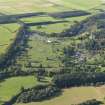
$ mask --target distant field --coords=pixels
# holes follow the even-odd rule
[[[104,96],[105,92],[105,86],[100,86],[102,87],[78,87],[78,88],[76,87],[69,89],[62,90],[64,91],[62,95],[53,99],[41,102],[38,102],[26,104],[15,104],[18,105],[68,105],[77,104],[90,99],[95,99],[100,100],[102,101],[105,95]]]
[[[5,53],[5,51],[8,47],[14,40],[14,39],[16,36],[16,34],[20,26],[19,25],[14,23],[15,24],[10,24],[0,25],[0,54]]]
[[[53,41],[57,39],[55,38],[50,39],[46,37],[41,37],[36,35],[38,34],[34,35],[31,37],[30,36],[30,40],[28,44],[29,45],[28,54],[27,52],[28,58],[24,58],[26,57],[24,56],[20,59],[21,58],[17,59],[17,63],[20,64],[24,65],[25,68],[22,69],[25,70],[26,68],[26,64],[27,66],[30,61],[32,63],[32,67],[35,68],[39,67],[40,64],[44,65],[42,66],[48,68],[50,67],[57,68],[62,65],[61,61],[60,61],[59,57],[62,56],[63,52],[62,54],[62,48],[61,51],[57,51],[58,48],[58,50],[64,46],[60,45],[60,43],[57,45],[53,45],[52,43],[48,43],[48,40],[52,40]]]
[[[34,76],[26,76],[24,77],[15,77],[4,80],[6,81],[0,82],[0,101],[7,101],[11,99],[12,97],[13,96],[17,94],[17,92],[18,94],[22,86],[26,88],[28,88],[36,85],[37,83],[36,78],[35,80]]]
[[[99,10],[97,9],[104,9],[104,6],[101,4],[103,3],[102,0],[86,0],[88,1],[80,0],[76,1],[74,0],[52,0],[54,1],[50,0],[26,0],[28,1],[20,0],[0,0],[0,12],[1,10],[0,14],[2,15],[9,14],[16,14],[25,13],[40,12],[51,13],[67,11],[77,10],[81,10],[88,11],[92,13],[96,12],[97,11]],[[82,16],[83,17],[73,18],[75,17],[66,19],[65,20],[68,20],[67,24],[66,22],[59,24],[47,25],[44,27],[38,30],[43,31],[45,31],[49,33],[54,32],[62,32],[60,31],[65,29],[68,28],[69,25],[73,23],[73,21],[78,20],[78,21],[81,20],[85,18],[85,15],[84,17]],[[39,17],[34,16],[36,17],[26,18],[22,18],[21,21],[26,22],[42,22],[49,21],[64,20],[64,19],[55,19],[49,16]],[[34,27],[32,27],[32,29],[36,30],[36,26]],[[56,29],[53,27],[57,27]],[[61,28],[61,29],[59,28],[60,26]]]
[[[74,22],[75,21],[80,21],[88,17],[88,15],[84,16],[71,17],[63,18],[55,18],[52,16],[47,14],[52,13],[68,11],[77,10],[82,10],[94,13],[95,10],[96,12],[95,8],[100,8],[103,1],[101,0],[86,0],[88,1],[80,0],[58,0],[26,0],[28,1],[20,0],[0,0],[0,14],[1,16],[5,16],[5,14],[14,14],[38,12],[43,12],[47,15],[39,16],[34,16],[25,18],[25,17],[20,19],[22,22],[27,23],[33,23],[50,22],[63,21],[61,22],[48,24],[37,26],[39,25],[31,26],[30,25],[30,30],[44,32],[49,34],[54,33],[59,33],[65,31],[65,29],[69,28]],[[28,53],[31,57],[30,56],[30,60],[34,60],[33,59],[36,61],[38,60],[43,64],[49,66],[53,65],[55,67],[59,67],[59,65],[62,65],[60,61],[57,59],[56,58],[61,55],[53,52],[52,49],[53,47],[54,51],[55,49],[58,50],[59,46],[56,48],[54,48],[53,44],[51,44],[51,45],[43,41],[35,40],[33,38],[33,40],[29,42],[30,47],[32,47],[32,48]],[[5,49],[9,47],[7,46],[13,41],[16,36],[16,31],[18,30],[19,26],[18,24],[10,24],[6,25],[1,25],[0,28],[0,54],[5,53]],[[46,58],[55,59],[56,60],[46,60]],[[23,57],[23,62],[27,62],[25,60]],[[42,49],[42,51],[39,51],[39,49]],[[61,51],[57,51],[61,53],[63,52]],[[48,62],[52,61],[51,62],[51,63]],[[49,39],[44,39],[47,40]],[[64,43],[66,43],[65,41]],[[19,62],[21,62],[20,60]],[[38,45],[40,46],[37,46]],[[47,49],[49,50],[46,50]],[[46,53],[43,53],[44,52]]]
[[[89,0],[86,1],[82,0],[77,0],[79,1],[75,0],[77,1],[73,0],[52,0],[54,1],[50,0],[26,0],[28,1],[20,0],[0,0],[0,11],[3,13],[7,13],[5,14],[12,13],[17,13],[32,12],[40,11],[43,12],[47,12],[62,11],[70,9],[68,10],[72,9],[70,10],[77,9],[88,10],[92,8],[94,8],[98,6],[98,7],[103,3],[102,0],[91,0],[93,1]]]
[[[43,22],[41,21],[45,22],[50,21],[54,22],[58,21],[62,21],[63,22],[59,22],[54,24],[42,25],[42,27],[38,28],[38,26],[30,26],[30,30],[34,31],[35,30],[42,32],[48,33],[49,34],[54,33],[58,33],[62,32],[68,28],[70,28],[70,27],[74,22],[75,21],[79,20],[78,21],[78,22],[83,20],[87,17],[89,16],[82,16],[78,17],[75,17],[63,19],[56,19],[49,17],[50,18],[46,17],[42,17],[34,18],[36,17],[30,18],[26,18],[21,20],[27,23],[30,22]]]
[[[71,0],[53,0],[26,0],[28,1],[20,0],[0,0],[0,14],[1,16],[7,14],[16,14],[23,13],[40,12],[49,12],[49,13],[53,12],[68,11],[76,9],[81,10],[87,10],[94,6],[95,8],[97,5],[101,5],[102,1],[100,0],[95,0],[90,2],[90,0],[89,0],[86,2],[82,0],[77,1]],[[46,16],[42,17],[37,17],[23,18],[20,20],[26,23],[32,23],[52,21],[54,22],[57,21],[68,21],[66,22],[58,23],[56,24],[44,25],[43,24],[41,28],[38,28],[38,26],[33,26],[29,28],[32,30],[37,30],[42,32],[51,33],[57,33],[61,32],[70,27],[71,23],[72,25],[74,21],[80,21],[86,18],[88,16],[77,17],[62,19],[56,19],[49,16]],[[10,24],[8,25],[0,25],[0,54],[5,53],[5,50],[15,37],[16,33],[16,30],[18,30],[19,26],[18,24]]]
[[[26,50],[28,51],[27,54],[28,55],[22,55],[24,56],[20,57],[16,60],[17,62],[17,64],[22,65],[23,69],[22,67],[22,70],[26,70],[32,68],[30,67],[35,68],[36,68],[40,66],[40,64],[47,69],[48,67],[48,69],[52,68],[52,69],[56,70],[62,67],[63,65],[62,60],[61,60],[64,55],[63,54],[63,48],[69,45],[73,42],[70,38],[67,38],[60,40],[55,37],[51,38],[49,36],[49,38],[45,36],[40,36],[36,34],[33,34],[29,39],[28,46],[30,47]],[[28,66],[29,62],[31,63],[31,67]],[[80,41],[76,40],[75,43],[77,43]],[[52,42],[47,42],[50,41]]]

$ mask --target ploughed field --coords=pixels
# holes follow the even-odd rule
[[[4,103],[9,101],[23,89],[31,88],[40,84],[48,84],[52,82],[52,76],[48,76],[52,73],[59,73],[60,70],[65,70],[64,72],[68,73],[77,72],[105,72],[105,58],[104,47],[105,49],[104,41],[105,35],[104,31],[105,27],[105,1],[103,0],[43,0],[0,0],[0,105]],[[103,101],[105,94],[105,85],[99,87],[91,86],[75,87],[68,89],[64,89],[61,95],[57,97],[52,98],[49,100],[39,102],[25,103],[27,104],[19,103],[12,103],[15,105],[50,105],[48,104],[55,105],[65,105],[77,104],[85,101],[91,99],[95,99]],[[40,82],[39,82],[35,73],[38,70],[40,70],[40,68],[44,68],[48,73],[44,75],[46,79]]]

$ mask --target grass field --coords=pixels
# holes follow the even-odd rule
[[[37,83],[36,78],[35,80],[34,76],[26,76],[24,77],[15,77],[7,79],[2,82],[0,82],[0,101],[7,101],[11,99],[12,97],[13,96],[17,94],[17,92],[18,94],[22,86],[26,88],[28,88],[36,85]]]
[[[69,22],[63,22],[61,23],[57,23],[48,25],[46,24],[47,25],[42,25],[41,29],[40,27],[39,29],[37,25],[36,26],[32,26],[31,25],[30,30],[33,30],[31,31],[35,30],[43,32],[50,33],[57,32],[55,33],[60,32],[65,29],[69,27],[71,22],[67,23]],[[35,17],[27,18],[23,18],[20,20],[26,23],[32,23],[35,22],[33,23],[42,22],[48,22],[49,21],[53,22],[60,21],[64,21],[64,19],[56,19],[49,16],[46,16],[42,17]]]
[[[79,41],[77,40],[73,40],[69,38],[66,38],[61,40],[55,37],[51,38],[49,36],[49,38],[45,36],[40,36],[36,34],[32,35],[29,39],[28,46],[30,47],[26,50],[28,51],[27,54],[28,55],[25,55],[20,58],[21,57],[17,58],[17,64],[22,65],[23,65],[23,70],[27,70],[28,68],[27,66],[30,61],[32,68],[36,68],[40,66],[40,64],[47,69],[48,67],[48,69],[53,68],[55,70],[56,70],[62,67],[63,65],[62,60],[61,60],[64,55],[63,54],[63,48],[71,44],[72,43],[79,43]],[[50,43],[47,41],[51,41]]]
[[[0,54],[6,53],[5,52],[8,47],[14,40],[16,36],[16,32],[17,32],[20,26],[19,25],[14,23],[15,24],[10,24],[0,25]]]
[[[87,100],[94,99],[100,100],[102,101],[105,95],[104,96],[105,92],[105,86],[100,86],[102,87],[76,87],[69,89],[64,89],[62,95],[53,99],[45,101],[32,103],[26,104],[15,104],[18,105],[68,105],[77,104]]]
[[[48,11],[46,12],[51,12],[60,11],[77,9],[88,10],[92,8],[94,8],[98,6],[98,7],[104,2],[101,0],[91,0],[93,1],[89,0],[86,1],[82,0],[75,1],[73,0],[52,0],[54,1],[50,0],[27,0],[27,2],[23,0],[0,0],[0,10],[1,12],[6,14],[11,13],[19,13],[32,12],[39,11],[44,12]]]
[[[62,63],[62,59],[64,56],[64,50],[63,52],[64,47],[66,47],[72,44],[75,44],[80,43],[80,40],[79,40],[75,38],[76,39],[68,38],[62,38],[60,39],[55,37],[51,37],[41,36],[37,34],[32,34],[34,35],[30,36],[28,43],[27,54],[22,55],[21,57],[17,58],[17,62],[16,64],[22,65],[23,68],[21,69],[26,71],[30,69],[31,69],[31,67],[35,69],[37,69],[40,65],[40,64],[47,69],[51,70],[54,69],[52,70],[57,70],[65,65]],[[31,63],[31,65],[29,68],[28,64]],[[49,42],[50,41],[52,42]]]
[[[28,58],[24,56],[20,59],[21,58],[17,59],[17,63],[24,65],[25,68],[28,63],[29,62],[33,63],[32,64],[32,67],[35,68],[39,67],[40,64],[44,65],[42,66],[46,68],[47,68],[51,67],[56,68],[60,67],[62,64],[59,58],[63,54],[62,49],[59,48],[63,48],[63,42],[60,46],[60,43],[56,45],[53,45],[53,43],[48,43],[48,40],[52,40],[52,41],[54,40],[55,42],[56,38],[52,38],[52,39],[45,37],[38,36],[36,35],[32,35],[34,36],[30,37],[30,42],[29,40],[28,44],[30,48],[28,50],[28,54],[27,52]],[[24,71],[26,69],[24,68],[23,68]],[[60,51],[57,51],[58,50]]]
[[[71,27],[70,26],[74,24],[74,22],[78,20],[78,22],[83,20],[89,16],[81,16],[79,17],[75,17],[63,19],[55,19],[50,17],[48,18],[47,16],[48,20],[44,20],[47,18],[45,17],[40,17],[42,18],[38,17],[39,20],[37,21],[37,18],[34,17],[30,19],[30,18],[24,20],[24,22],[27,22],[25,23],[32,21],[30,22],[41,22],[44,21],[42,22],[50,21],[54,21],[52,22],[57,21],[64,21],[64,22],[52,24],[44,25],[41,26],[43,27],[38,28],[38,26],[32,26],[31,25],[30,30],[34,31],[35,30],[42,32],[48,33],[49,34],[54,33],[58,33],[62,32],[67,29]]]

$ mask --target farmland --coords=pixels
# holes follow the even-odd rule
[[[27,2],[26,2],[23,0],[15,1],[17,0],[11,0],[3,1],[5,0],[0,0],[1,7],[0,8],[1,12],[4,13],[8,14],[9,13],[20,13],[24,12],[22,13],[28,12],[26,13],[31,12],[37,11],[40,12],[52,12],[65,10],[74,9],[86,10],[97,7],[98,5],[98,7],[102,4],[100,3],[104,3],[100,0],[95,0],[93,1],[89,0],[86,2],[83,0],[76,1],[70,0],[71,1],[67,0],[53,0],[55,1],[47,0],[42,0],[44,1],[40,0],[39,1],[35,0],[27,0]]]
[[[26,88],[34,86],[36,83],[37,85],[37,83],[33,76],[28,76],[24,77],[19,77],[7,79],[4,81],[0,83],[0,101],[2,102],[10,100],[11,98],[19,92],[22,86],[24,86]]]
[[[105,40],[104,42],[105,34],[105,1],[103,0],[48,0],[0,0],[0,105],[50,105],[67,105],[78,104],[84,102],[88,100],[95,99],[103,102],[104,105],[105,97],[105,82],[104,78],[105,74]],[[87,73],[86,78],[82,77]]]

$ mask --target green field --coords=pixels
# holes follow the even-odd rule
[[[9,14],[10,13],[14,14],[12,13],[19,13],[34,12],[41,11],[41,12],[45,11],[43,12],[51,12],[60,11],[77,9],[88,10],[94,8],[100,7],[100,6],[103,2],[100,0],[92,0],[94,1],[88,0],[87,1],[81,0],[76,1],[72,0],[52,0],[54,1],[50,0],[27,0],[27,2],[23,0],[15,1],[17,0],[0,0],[0,5],[1,3],[0,10],[3,13]]]
[[[29,46],[32,47],[32,48],[28,50],[28,60],[26,57],[26,59],[24,58],[25,56],[21,59],[18,60],[17,58],[17,60],[19,64],[22,64],[27,65],[28,62],[32,62],[33,67],[39,67],[40,63],[41,64],[45,67],[47,68],[48,66],[48,68],[51,67],[56,68],[62,65],[61,62],[58,57],[61,56],[62,56],[62,50],[57,52],[57,51],[55,50],[60,49],[61,45],[60,44],[58,45],[54,45],[51,43],[46,42],[50,39],[48,39],[44,37],[38,37],[34,36],[29,39],[32,41],[29,41]],[[51,39],[54,40],[56,39]]]
[[[27,52],[28,50],[27,54],[25,54],[21,57],[17,58],[16,62],[17,61],[16,65],[17,64],[18,65],[22,65],[23,69],[22,67],[22,70],[26,70],[26,71],[32,67],[32,68],[36,68],[40,66],[40,64],[47,69],[47,68],[50,69],[50,68],[54,70],[57,70],[63,66],[63,64],[61,60],[64,57],[63,52],[63,48],[71,44],[72,43],[79,43],[79,40],[73,40],[69,38],[67,38],[60,40],[60,39],[55,37],[51,38],[49,36],[49,38],[45,36],[39,36],[36,34],[35,34],[29,38],[29,40],[28,44],[29,48],[27,48]],[[30,68],[29,65],[28,67],[29,63],[31,63],[31,64]],[[50,41],[52,42],[47,42]]]
[[[6,50],[9,46],[14,40],[16,38],[16,34],[20,26],[21,25],[19,25],[15,23],[11,24],[0,25],[0,54],[6,53],[5,52]]]
[[[9,0],[5,1],[0,0],[0,4],[1,4],[0,10],[2,14],[16,14],[25,13],[29,13],[42,12],[49,13],[53,12],[52,13],[65,11],[80,10],[88,11],[92,13],[92,14],[100,11],[98,9],[104,8],[103,3],[101,0],[92,0],[94,1],[89,0],[85,2],[84,0],[75,1],[71,0],[70,1],[68,0],[53,0],[55,1],[49,0],[42,0],[44,1],[40,0],[27,0],[27,2],[23,0],[15,1],[17,0]],[[55,19],[51,17],[47,16],[43,16],[45,17],[38,17],[24,18],[20,19],[21,21],[30,23],[31,22],[44,22],[48,21],[67,20],[68,22],[61,23],[48,25],[42,27],[42,28],[39,29],[35,26],[30,28],[33,30],[38,30],[42,32],[50,33],[55,32],[55,33],[64,31],[66,29],[71,25],[69,24],[73,24],[73,22],[78,20],[79,21],[87,17],[85,16],[84,16],[76,18],[72,17],[74,18],[62,19]]]
[[[12,97],[18,93],[19,93],[19,92],[22,86],[23,87],[28,88],[36,85],[37,83],[36,78],[35,80],[34,76],[27,76],[23,77],[15,77],[7,79],[2,82],[0,82],[0,101],[7,101],[11,99]]]
[[[39,25],[41,26],[40,29],[37,25],[35,26],[30,26],[30,30],[34,31],[35,30],[42,32],[44,32],[49,34],[54,33],[58,33],[62,32],[66,29],[69,28],[73,23],[74,25],[74,22],[78,20],[78,22],[83,20],[87,17],[89,16],[72,17],[63,19],[55,18],[49,16],[39,17],[41,16],[37,17],[25,18],[20,19],[22,22],[27,23],[32,23],[45,22],[52,21],[50,22],[62,21],[60,24],[60,22],[53,24]]]

